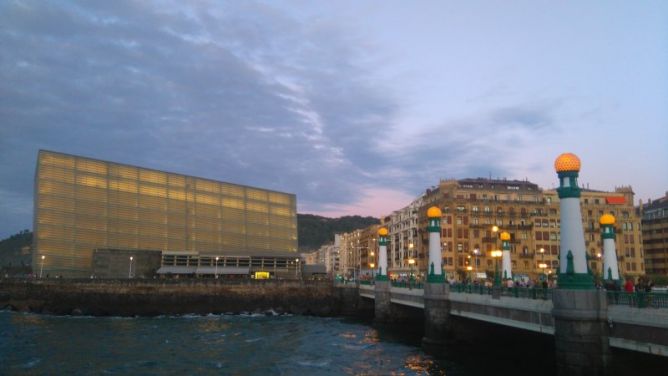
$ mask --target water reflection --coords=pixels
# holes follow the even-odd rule
[[[137,318],[122,319],[112,318],[74,318],[0,312],[0,373],[28,374],[206,374],[357,375],[420,375],[433,374],[434,362],[416,346],[384,339],[381,331],[363,324],[334,319],[306,317],[253,317],[231,316]]]

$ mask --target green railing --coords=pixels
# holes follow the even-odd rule
[[[413,281],[391,281],[391,286],[394,287],[402,288],[415,289],[423,289],[425,285],[421,282]]]
[[[374,285],[374,280],[360,280],[359,283],[361,285]]]
[[[456,283],[458,284],[451,284],[450,286],[451,292],[466,293],[484,295],[492,295],[492,288],[482,285],[466,284],[462,284]]]
[[[516,287],[512,287],[510,288],[503,288],[501,295],[506,296],[520,298],[522,298],[548,300],[552,300],[552,289],[539,287],[538,288]]]
[[[607,300],[609,305],[626,305],[638,308],[668,308],[668,293],[657,293],[635,292],[631,293],[620,291],[607,291]]]
[[[516,287],[509,288],[503,287],[500,294],[502,296],[530,299],[552,300],[552,289],[544,288],[540,287],[536,288]],[[493,287],[487,287],[483,285],[461,284],[451,284],[451,292],[485,295],[492,295]]]

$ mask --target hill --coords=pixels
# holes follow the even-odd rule
[[[338,218],[330,218],[308,214],[297,214],[298,226],[298,247],[300,251],[317,250],[321,245],[334,241],[334,233],[349,232],[358,229],[365,228],[371,225],[379,223],[379,219],[372,217],[350,216],[346,216]]]
[[[16,272],[28,270],[30,269],[31,261],[31,255],[29,247],[31,246],[33,235],[33,233],[28,230],[23,230],[17,234],[10,236],[10,237],[0,241],[0,269],[4,269],[4,272],[9,272],[13,274]]]

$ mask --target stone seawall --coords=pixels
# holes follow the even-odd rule
[[[34,280],[0,280],[0,309],[10,309],[18,311],[64,315],[123,316],[144,316],[194,314],[210,314],[274,311],[278,313],[287,313],[324,316],[352,315],[356,311],[350,307],[358,304],[351,297],[356,295],[345,289],[335,287],[329,282],[267,281],[251,281],[237,282],[205,280]]]

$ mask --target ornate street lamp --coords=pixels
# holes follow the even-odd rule
[[[494,286],[496,287],[500,287],[501,285],[501,281],[500,274],[498,270],[498,259],[503,256],[502,255],[502,251],[500,250],[495,250],[491,252],[491,256],[495,259],[495,267]]]
[[[45,255],[42,255],[41,258],[41,262],[40,273],[39,277],[40,279],[42,278],[43,268],[45,257]]]

